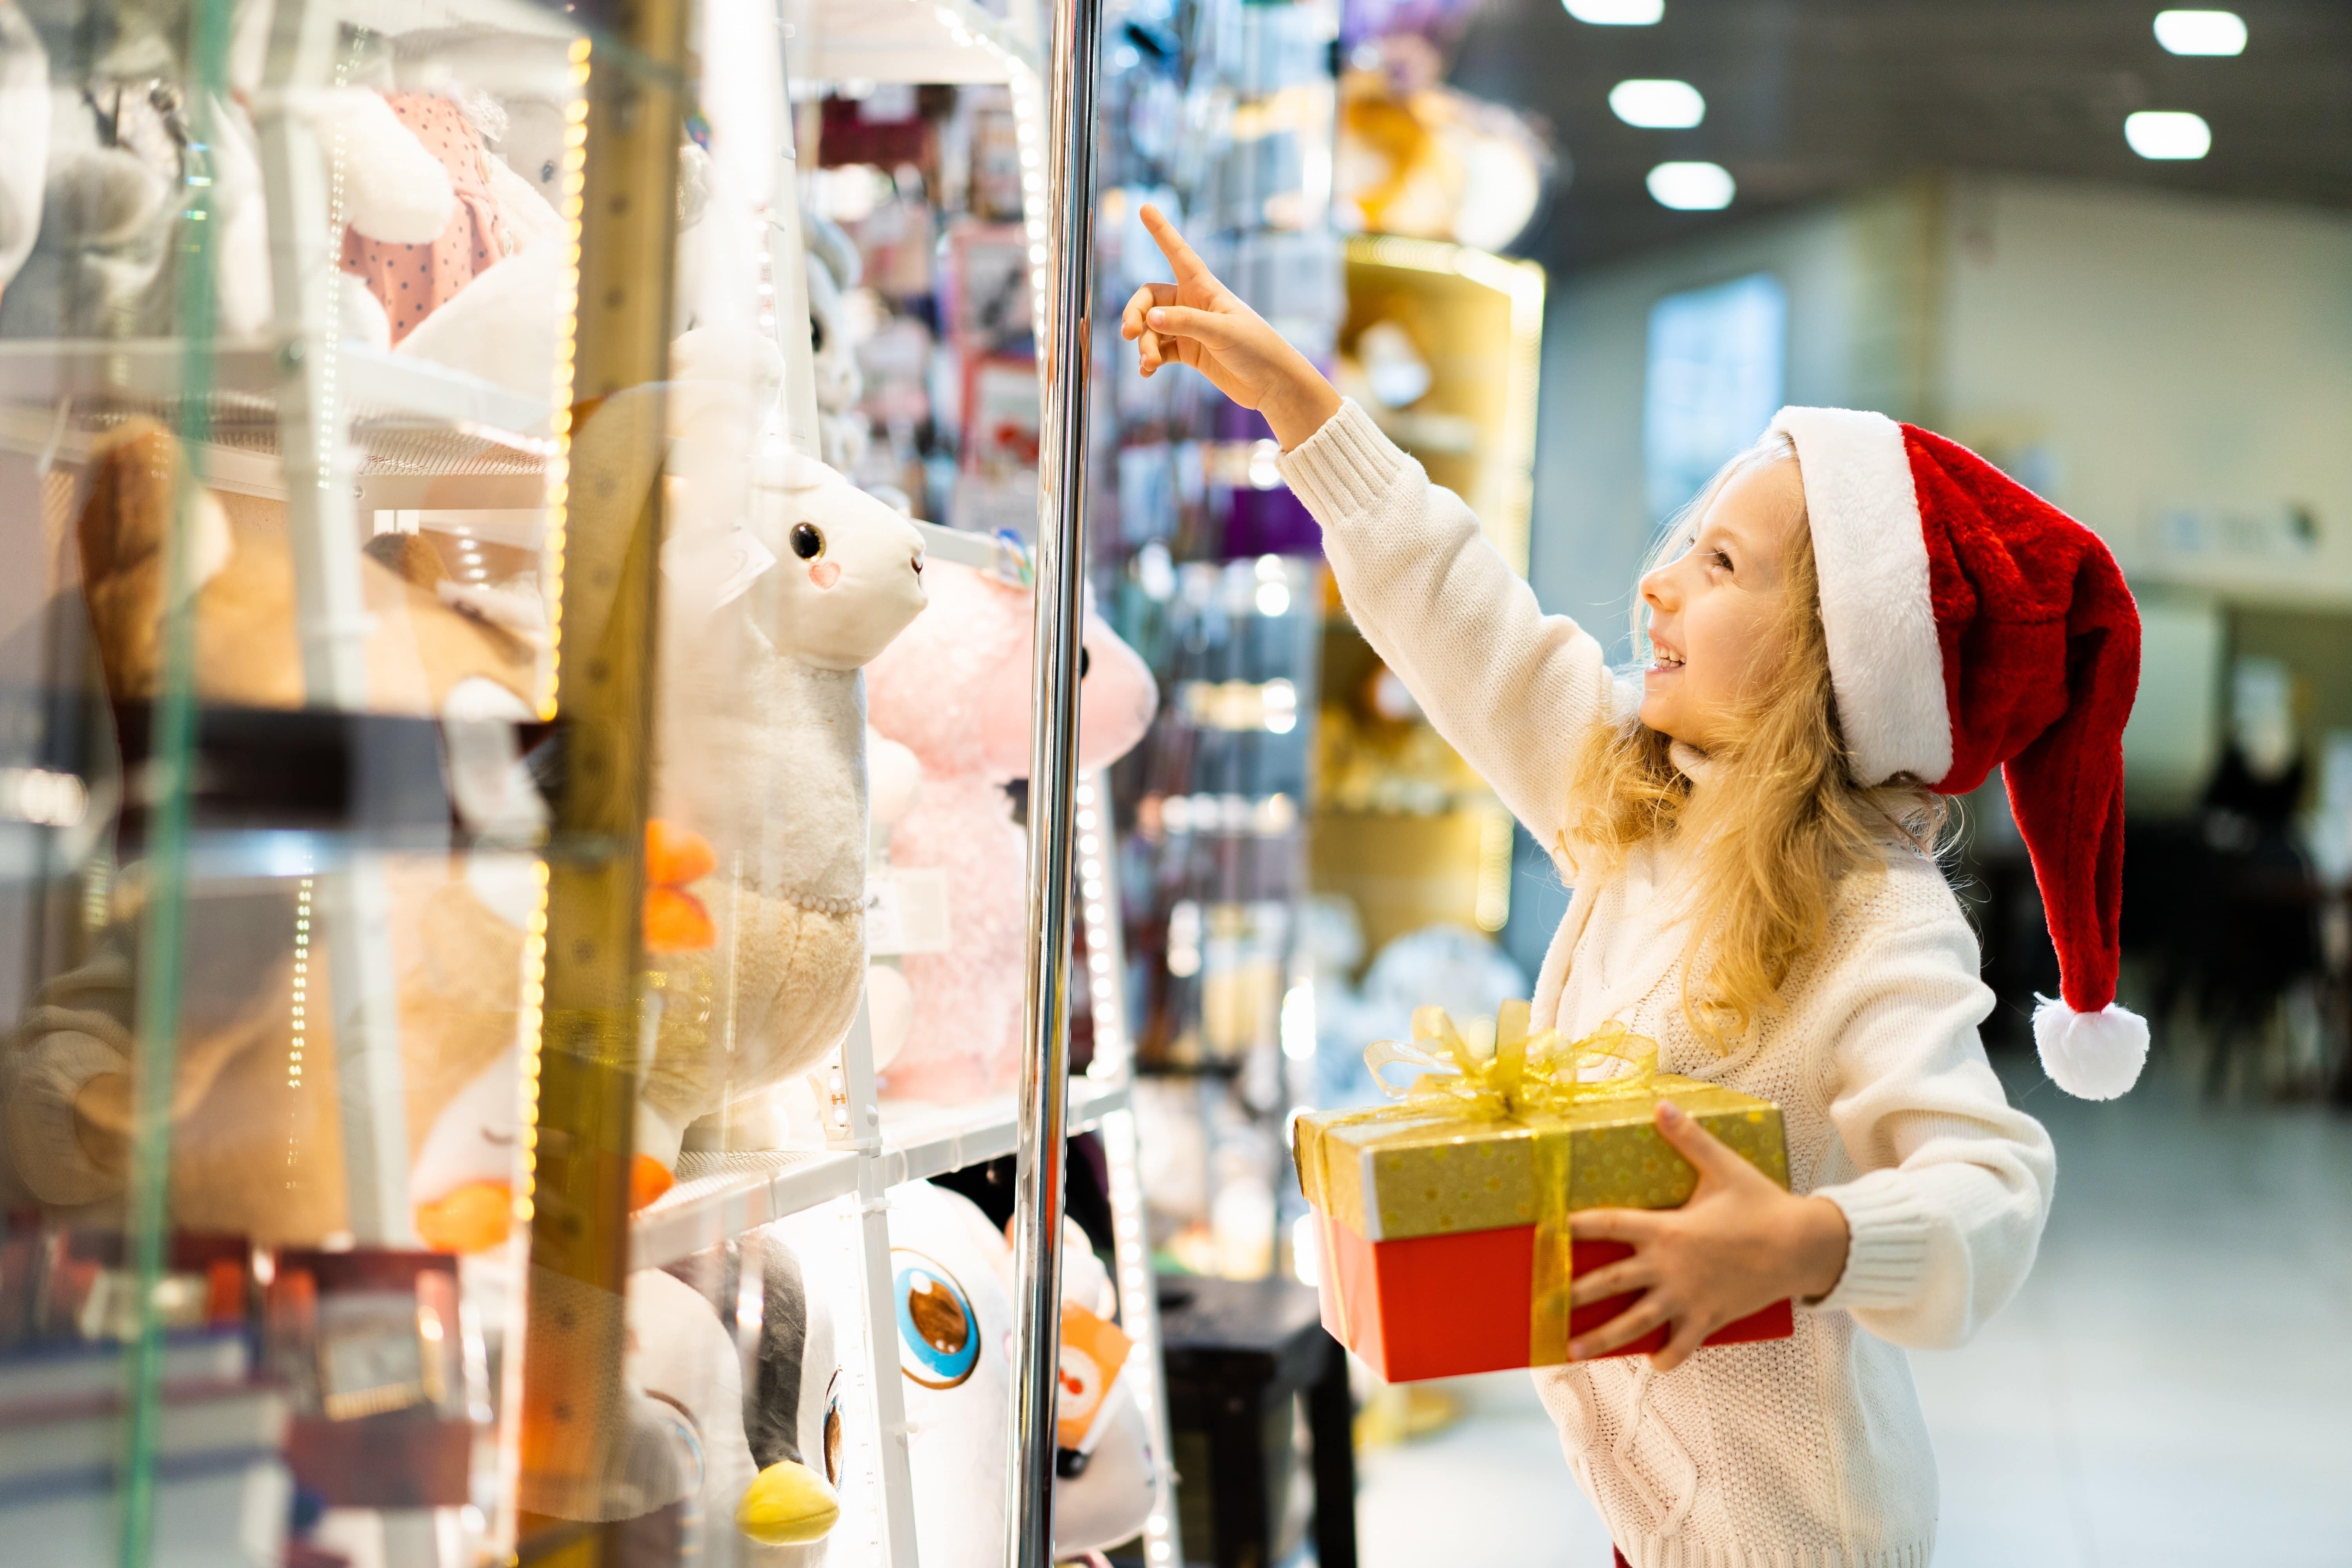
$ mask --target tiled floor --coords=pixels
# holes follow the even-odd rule
[[[2315,1110],[2201,1110],[2169,1080],[2158,1079],[2113,1106],[2074,1102],[2045,1085],[2021,1100],[2050,1126],[2061,1153],[2059,1194],[2038,1267],[2018,1299],[1966,1349],[1912,1357],[1943,1472],[1938,1568],[2302,1568],[2352,1563],[2352,1119]],[[1553,1433],[1523,1373],[1465,1381],[1471,1417],[1433,1439],[1365,1454],[1360,1518],[1365,1568],[1606,1568],[1608,1539],[1569,1477]]]

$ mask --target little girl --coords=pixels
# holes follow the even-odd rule
[[[1791,408],[1705,489],[1639,584],[1651,663],[1622,700],[1595,638],[1538,603],[1481,535],[1475,518],[1213,276],[1158,212],[1142,212],[1178,281],[1139,289],[1121,322],[1146,374],[1181,362],[1271,422],[1286,480],[1322,524],[1327,555],[1357,624],[1457,749],[1555,858],[1578,891],[1540,970],[1531,1022],[1579,1039],[1610,1019],[1660,1042],[1660,1067],[1772,1100],[1784,1110],[1791,1190],[1784,1193],[1668,1104],[1656,1125],[1700,1173],[1696,1195],[1679,1211],[1580,1213],[1572,1234],[1631,1243],[1633,1256],[1577,1281],[1576,1302],[1640,1291],[1634,1306],[1569,1346],[1572,1364],[1667,1325],[1664,1350],[1537,1372],[1574,1472],[1634,1568],[1918,1568],[1930,1559],[1938,1502],[1932,1454],[1901,1346],[1957,1346],[2013,1294],[2032,1262],[2052,1195],[2055,1156],[2042,1126],[2008,1104],[1977,1034],[1992,1005],[1974,937],[1932,854],[1943,804],[2001,764],[2060,956],[2064,1002],[2043,1002],[2034,1027],[2048,1072],[2070,1091],[2103,1099],[2129,1088],[2146,1054],[2146,1026],[2114,1005],[2122,824],[2120,736],[2137,678],[2138,620],[2116,565],[2095,537],[1957,445],[1870,413]],[[1793,1338],[1695,1352],[1710,1331],[1773,1300],[1801,1303]]]

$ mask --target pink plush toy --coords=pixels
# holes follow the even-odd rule
[[[1029,771],[1034,596],[1030,592],[961,566],[935,562],[925,569],[931,607],[867,668],[869,723],[916,752],[924,775],[914,804],[891,832],[890,858],[894,868],[940,867],[945,873],[950,946],[943,953],[908,955],[902,963],[915,1007],[905,1045],[887,1072],[887,1094],[954,1103],[1013,1086],[1016,1069],[1024,970],[1026,840],[1003,786]],[[1157,708],[1157,690],[1146,664],[1101,619],[1089,613],[1084,621],[1079,766],[1089,770],[1108,766],[1141,740]]]

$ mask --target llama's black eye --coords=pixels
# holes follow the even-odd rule
[[[541,183],[544,184],[552,184],[556,176],[557,167],[553,160],[550,160],[543,163],[540,177]]]
[[[814,525],[802,521],[793,527],[790,535],[791,547],[797,557],[803,560],[815,560],[824,552],[825,542],[823,534]]]

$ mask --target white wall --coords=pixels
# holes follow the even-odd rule
[[[2137,799],[2177,805],[2199,788],[2219,740],[2222,606],[2352,608],[2352,214],[2004,176],[1937,176],[1772,219],[1553,284],[1546,323],[1531,548],[1531,579],[1547,608],[1578,616],[1622,659],[1631,585],[1650,533],[1643,499],[1641,416],[1648,309],[1662,295],[1760,270],[1775,272],[1790,295],[1787,401],[1874,408],[1942,430],[2014,471],[2107,538],[2146,605],[2146,680],[2126,744]],[[2164,514],[2194,513],[2238,530],[2239,547],[2182,552]],[[2309,553],[2265,547],[2263,529],[2295,507],[2319,524]]]
[[[2054,500],[2103,533],[2137,582],[2169,581],[2244,598],[2352,603],[2352,215],[2227,200],[2006,178],[1956,180],[1948,196],[1935,416],[1948,433],[2033,477]],[[2219,550],[2193,557],[2168,550],[2159,515],[2182,509],[2262,524],[2292,505],[2307,509],[2320,523],[2313,554]]]
[[[1929,178],[1775,219],[1555,283],[1547,315],[1530,574],[1547,606],[1587,619],[1620,652],[1631,575],[1649,538],[1641,485],[1641,406],[1648,309],[1662,295],[1763,269],[1777,274],[1790,296],[1787,401],[1869,407],[1932,425],[2009,467],[2106,537],[2137,584],[2169,584],[2243,601],[2352,605],[2352,214],[2011,177]],[[2265,525],[2294,507],[2320,524],[2311,553],[2223,549],[2184,556],[2158,521],[2168,510]]]
[[[1642,410],[1649,310],[1660,296],[1763,270],[1776,274],[1789,293],[1787,401],[1802,404],[1876,406],[1910,418],[1921,398],[1930,339],[1922,328],[1932,264],[1921,204],[1908,188],[1741,228],[1704,242],[1557,282],[1548,300],[1534,489],[1530,578],[1546,607],[1578,617],[1622,658],[1629,653],[1626,628],[1635,570],[1651,537],[1643,496]]]

